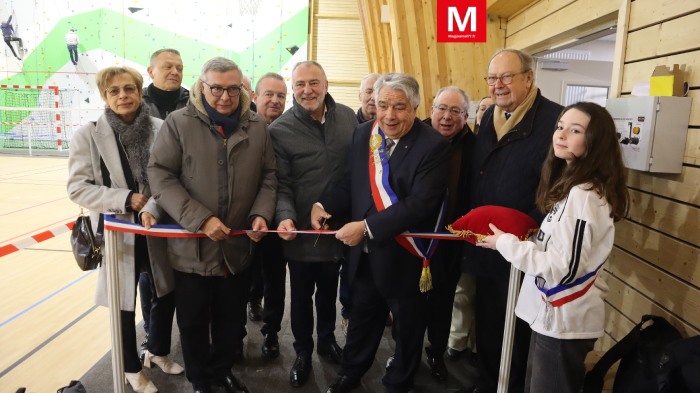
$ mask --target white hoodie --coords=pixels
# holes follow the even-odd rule
[[[571,190],[566,198],[555,205],[542,223],[538,234],[528,241],[520,241],[512,234],[500,236],[496,245],[499,252],[518,269],[526,273],[516,307],[516,315],[530,324],[533,331],[549,337],[561,339],[584,339],[597,338],[603,335],[604,315],[604,299],[608,291],[607,284],[598,277],[600,270],[608,258],[613,246],[615,229],[608,202],[594,191],[585,191],[586,185],[579,185]]]

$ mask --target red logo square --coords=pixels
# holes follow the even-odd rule
[[[437,0],[437,42],[486,42],[486,20],[487,16],[486,9],[486,0]]]

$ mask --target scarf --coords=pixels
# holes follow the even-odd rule
[[[174,111],[179,101],[180,95],[180,88],[172,91],[168,91],[157,88],[153,83],[147,87],[148,95],[153,98],[154,104],[155,102],[157,107],[168,112]]]
[[[539,90],[533,81],[533,83],[525,99],[511,114],[510,118],[506,121],[505,116],[505,111],[497,105],[495,106],[493,115],[494,119],[494,126],[498,140],[499,140],[510,131],[513,127],[519,123],[532,106]]]
[[[137,116],[131,124],[127,124],[114,112],[109,108],[105,108],[105,117],[108,123],[117,136],[120,143],[126,154],[130,169],[135,181],[145,189],[149,184],[147,174],[147,167],[150,156],[150,145],[153,125],[150,119],[148,107],[142,104],[138,110]]]
[[[231,115],[227,116],[221,114],[209,105],[202,93],[202,101],[205,109],[212,123],[222,128],[223,130],[223,136],[227,138],[238,128],[240,115],[241,115],[241,109],[240,100],[238,107]]]

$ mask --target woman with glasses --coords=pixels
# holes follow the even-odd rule
[[[142,92],[143,78],[136,70],[126,67],[109,67],[99,71],[95,77],[101,95],[106,104],[105,111],[97,120],[82,127],[74,134],[70,145],[68,192],[72,201],[90,210],[93,228],[96,232],[100,213],[115,214],[117,219],[141,223],[147,228],[156,223],[159,214],[154,199],[150,197],[150,190],[147,169],[151,146],[163,120],[149,116],[148,107],[142,104]],[[145,364],[149,367],[152,361],[168,374],[179,374],[184,371],[182,367],[168,359],[174,302],[172,294],[172,277],[168,267],[164,239],[121,232],[117,234],[117,261],[111,261],[106,254],[105,263],[111,263],[118,268],[122,343],[125,377],[134,391],[151,393],[159,391],[143,372],[137,351],[135,323],[135,308],[137,276],[143,271],[152,272],[162,308],[151,312],[151,330],[162,328],[167,330],[167,334],[151,334],[150,337],[157,337],[161,342],[148,344],[153,353],[146,352]],[[107,306],[107,279],[105,269],[100,269],[97,291],[97,304]]]

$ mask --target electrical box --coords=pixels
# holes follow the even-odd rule
[[[625,166],[628,168],[642,171],[666,173],[681,173],[690,116],[691,103],[692,99],[685,97],[671,97],[649,96],[647,97],[613,98],[607,100],[606,108],[615,121],[618,136]]]

